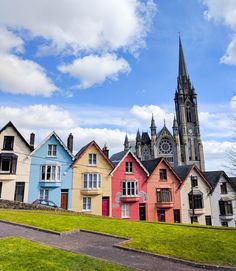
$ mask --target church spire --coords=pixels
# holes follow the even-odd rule
[[[179,37],[179,77],[183,77],[184,76],[188,77],[188,76],[185,60],[183,50],[182,44],[180,36]]]
[[[128,151],[130,147],[129,143],[128,136],[126,133],[124,144],[124,148],[125,152],[127,149]]]
[[[151,127],[150,125],[151,132],[151,136],[156,136],[156,126],[153,114],[152,113]]]

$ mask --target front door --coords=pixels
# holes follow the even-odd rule
[[[139,204],[139,219],[142,220],[146,220],[146,205],[144,204]]]
[[[24,201],[24,197],[25,183],[23,182],[16,182],[15,193],[14,200],[17,201],[23,202]]]
[[[2,182],[0,182],[0,199],[2,196]]]
[[[68,209],[68,189],[62,189],[61,192],[61,205],[60,207],[64,209]]]
[[[174,222],[176,223],[180,223],[180,211],[181,210],[177,209],[175,210],[174,211]]]
[[[164,209],[160,209],[157,211],[158,217],[158,221],[161,222],[165,222],[165,210]]]
[[[102,200],[102,215],[105,216],[109,216],[109,197],[103,197]]]

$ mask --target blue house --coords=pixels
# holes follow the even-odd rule
[[[28,202],[31,203],[37,199],[44,199],[53,201],[57,206],[66,209],[71,209],[72,205],[72,172],[71,165],[73,161],[74,157],[72,153],[73,149],[73,136],[74,135],[70,134],[67,141],[67,147],[55,132],[52,132],[31,154],[31,162],[29,184],[29,191]]]

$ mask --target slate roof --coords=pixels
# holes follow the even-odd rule
[[[210,184],[211,184],[212,188],[215,188],[222,174],[225,174],[224,171],[209,171],[207,172],[203,172],[204,177],[205,177]]]
[[[157,159],[142,161],[142,163],[144,166],[148,171],[151,176],[152,173],[155,169],[162,159],[163,158],[157,158]]]
[[[236,177],[230,177],[229,180],[230,178],[230,182],[232,186],[236,193]]]
[[[176,166],[173,168],[176,173],[181,179],[183,181],[185,180],[193,166],[191,165],[184,165],[182,166]]]
[[[75,156],[75,159],[79,158],[81,155],[86,149],[90,144],[91,142],[87,144],[80,149]]]
[[[121,161],[128,151],[127,149],[126,151],[122,151],[112,155],[110,158],[111,161],[114,166],[117,166],[119,163]]]
[[[151,142],[151,140],[149,136],[148,132],[144,132],[143,131],[141,140],[142,144],[147,144],[148,146]]]

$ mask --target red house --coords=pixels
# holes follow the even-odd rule
[[[148,171],[146,169],[139,160],[132,152],[131,149],[127,151],[123,151],[113,155],[110,159],[115,167],[111,173],[112,191],[112,217],[119,218],[134,220],[148,220],[147,205],[147,183],[146,181],[149,175]]]

